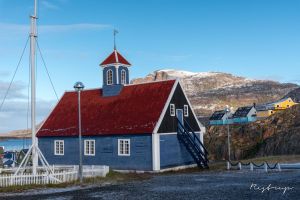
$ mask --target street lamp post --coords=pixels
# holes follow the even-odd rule
[[[79,172],[78,170],[79,174],[80,183],[82,183],[83,176],[82,169],[82,141],[81,124],[81,101],[80,96],[81,92],[84,88],[84,86],[82,82],[76,82],[74,85],[75,92],[76,90],[78,94],[78,122],[79,140]]]
[[[227,132],[228,138],[227,136],[228,151],[228,161],[230,161],[230,132],[229,127],[230,129],[229,124],[229,116],[230,110],[229,106],[226,106],[225,111],[225,112],[227,116],[226,115],[227,119]]]

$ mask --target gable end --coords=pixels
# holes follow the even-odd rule
[[[164,113],[161,123],[159,126],[157,133],[168,133],[177,132],[177,121],[176,116],[171,116],[170,113],[170,104],[174,104],[175,106],[175,110],[178,109],[182,109],[184,112],[184,108],[185,104],[188,108],[188,112],[189,114],[188,116],[184,116],[184,119],[189,122],[190,125],[195,132],[197,132],[201,131],[198,121],[192,107],[183,91],[182,87],[180,84],[176,84],[175,89],[170,99],[170,101],[167,101],[166,108],[167,108],[165,112]]]

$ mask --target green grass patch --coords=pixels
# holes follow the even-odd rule
[[[40,185],[36,184],[26,185],[21,186],[19,185],[15,186],[3,187],[1,188],[0,186],[0,193],[9,193],[13,192],[14,193],[18,193],[29,190],[36,189],[56,188],[65,188],[71,186],[75,186],[76,184],[76,182],[68,182],[70,183],[53,184]]]
[[[58,188],[65,188],[75,186],[81,186],[83,187],[91,185],[92,185],[115,184],[123,182],[136,181],[145,180],[150,178],[154,175],[153,174],[147,173],[122,173],[116,172],[111,170],[107,175],[106,177],[96,177],[84,178],[82,184],[78,181],[71,182],[58,184],[35,185],[34,184],[30,185],[16,186],[12,186],[0,188],[0,193],[8,193],[12,192],[17,193],[22,192],[27,190],[36,189]]]

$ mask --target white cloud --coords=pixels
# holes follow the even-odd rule
[[[10,131],[22,129],[26,129],[28,125],[30,128],[30,112],[28,116],[28,102],[24,101],[8,101],[5,105],[3,110],[1,111],[0,112],[0,133],[6,133]],[[49,113],[54,105],[55,101],[49,101],[39,100],[36,104],[37,113],[36,118],[37,119],[37,123],[39,123],[44,120],[46,116],[48,116]],[[27,126],[27,118],[29,123]]]
[[[26,87],[26,86],[23,82],[17,81],[19,82],[14,82],[11,86],[10,90],[9,91],[6,99],[8,100],[11,99],[26,99],[26,97],[23,93],[23,91]],[[8,82],[0,81],[0,102],[1,104],[4,97],[9,86],[9,84]]]
[[[105,24],[104,24],[82,23],[80,24],[74,24],[56,25],[58,24],[50,25],[40,25],[39,24],[38,29],[40,33],[57,33],[73,31],[78,31],[101,30],[111,29],[112,27],[111,25]],[[29,29],[29,24],[16,24],[4,23],[0,23],[0,33],[1,35],[22,34],[29,33],[30,27]]]
[[[13,83],[11,88],[0,112],[0,133],[5,133],[9,131],[21,129],[27,129],[27,119],[28,119],[30,123],[30,113],[28,118],[27,118],[28,112],[30,109],[30,102],[28,102],[27,89],[27,85],[20,81],[18,81]],[[51,109],[57,101],[49,100],[49,101],[38,99],[36,103],[36,113],[37,123],[40,123],[49,113]],[[0,106],[4,96],[9,84],[8,82],[0,81]]]

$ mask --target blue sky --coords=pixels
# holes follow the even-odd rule
[[[204,71],[217,71],[226,72],[257,79],[271,79],[283,82],[289,82],[300,83],[300,1],[296,0],[161,0],[116,0],[112,1],[96,0],[39,0],[39,43],[59,96],[66,90],[70,90],[77,80],[84,82],[87,88],[101,87],[102,75],[98,64],[113,50],[113,42],[112,29],[116,28],[120,32],[117,36],[117,48],[133,65],[131,69],[131,78],[144,76],[155,70],[165,68],[171,68],[197,72]],[[0,100],[2,100],[4,89],[11,77],[27,38],[29,29],[29,16],[32,12],[33,6],[33,0],[0,0],[0,90]],[[26,100],[28,76],[28,52],[24,57],[13,88],[18,98],[11,96],[6,104],[9,115],[0,114],[0,118],[14,117],[13,110],[18,107],[24,107]],[[40,60],[38,57],[38,98],[41,103],[39,120],[43,118],[55,102],[55,97]],[[0,124],[0,132],[16,128],[9,124],[7,118],[6,125]],[[24,120],[20,119],[17,128],[24,127]]]

